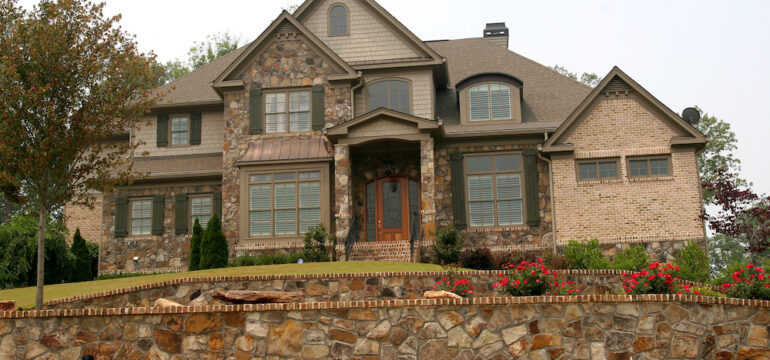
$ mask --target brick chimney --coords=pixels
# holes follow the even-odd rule
[[[503,46],[507,49],[508,47],[509,30],[506,26],[504,22],[498,23],[487,23],[485,28],[483,32],[483,37],[496,44]]]

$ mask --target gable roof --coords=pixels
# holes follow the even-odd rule
[[[155,106],[156,108],[174,106],[216,103],[221,103],[221,98],[217,92],[211,87],[211,81],[225,69],[245,48],[245,45],[224,55],[205,65],[166,84],[159,87],[159,91],[166,94],[160,102]]]
[[[248,45],[245,48],[224,70],[214,81],[214,88],[233,86],[239,86],[239,80],[230,80],[229,78],[247,61],[263,42],[265,42],[269,37],[282,23],[287,22],[308,39],[316,49],[329,59],[346,75],[352,78],[357,78],[358,76],[355,70],[349,65],[330,48],[319,39],[293,16],[284,10],[260,35],[260,36]]]
[[[590,106],[606,89],[614,80],[618,79],[626,84],[637,94],[643,99],[651,103],[656,109],[660,111],[671,124],[685,132],[689,136],[672,139],[672,144],[706,144],[707,138],[700,132],[661,102],[635,81],[618,67],[614,66],[611,70],[593,90],[574,110],[564,122],[544,145],[542,150],[546,152],[565,151],[570,151],[570,146],[559,145],[562,138],[569,134],[568,130],[579,121]]]
[[[501,135],[511,132],[534,132],[555,131],[570,113],[591,91],[591,87],[576,81],[500,45],[483,38],[469,38],[453,40],[430,41],[426,43],[447,59],[450,84],[448,88],[437,88],[436,97],[436,117],[442,121],[447,135]],[[508,123],[461,125],[460,114],[456,85],[462,81],[486,73],[503,73],[523,82],[522,124]]]
[[[358,0],[373,9],[376,14],[380,16],[400,34],[409,41],[411,46],[422,51],[427,57],[431,59],[434,63],[439,64],[444,61],[442,56],[420,39],[391,14],[374,0]],[[308,14],[312,12],[313,4],[318,3],[318,0],[305,0],[293,14],[295,18],[301,21]]]
[[[347,135],[349,128],[380,117],[382,116],[411,123],[415,125],[419,129],[434,129],[438,128],[438,123],[434,121],[427,119],[381,107],[346,122],[337,125],[328,129],[327,134],[331,136],[338,135]]]

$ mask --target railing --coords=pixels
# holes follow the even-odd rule
[[[412,212],[410,227],[410,261],[415,261],[414,256],[414,252],[415,242],[419,240],[420,234],[420,229],[419,222],[420,216],[418,210],[414,209]]]
[[[346,261],[349,261],[353,250],[354,245],[357,241],[357,216],[353,216],[351,221],[347,235],[345,239],[345,257]]]

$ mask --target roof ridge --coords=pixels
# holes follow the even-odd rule
[[[231,51],[216,58],[208,63],[196,68],[185,74],[157,88],[160,88],[158,89],[169,86],[175,83],[179,80],[187,77],[193,74],[204,71],[213,66],[214,65],[218,65],[226,59],[229,55],[233,55],[237,52],[242,52],[249,44],[247,43],[242,46],[235,49]]]

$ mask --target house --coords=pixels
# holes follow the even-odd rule
[[[687,240],[705,240],[696,157],[707,138],[615,66],[594,89],[509,50],[507,29],[503,23],[488,24],[480,38],[424,42],[373,0],[306,0],[293,14],[282,12],[256,40],[162,87],[168,95],[130,134],[129,141],[143,141],[138,151],[150,154],[135,158],[135,169],[149,175],[130,186],[104,194],[95,210],[68,207],[71,229],[79,225],[88,238],[100,240],[100,271],[172,271],[186,266],[192,222],[197,217],[204,223],[215,213],[221,216],[232,255],[297,249],[307,228],[322,223],[337,236],[339,255],[350,249],[352,259],[415,260],[420,249],[430,243],[434,229],[456,223],[461,229],[466,247],[487,247],[494,251],[557,249],[573,239],[598,238],[608,254],[635,242],[645,245],[651,255],[666,259]]]

